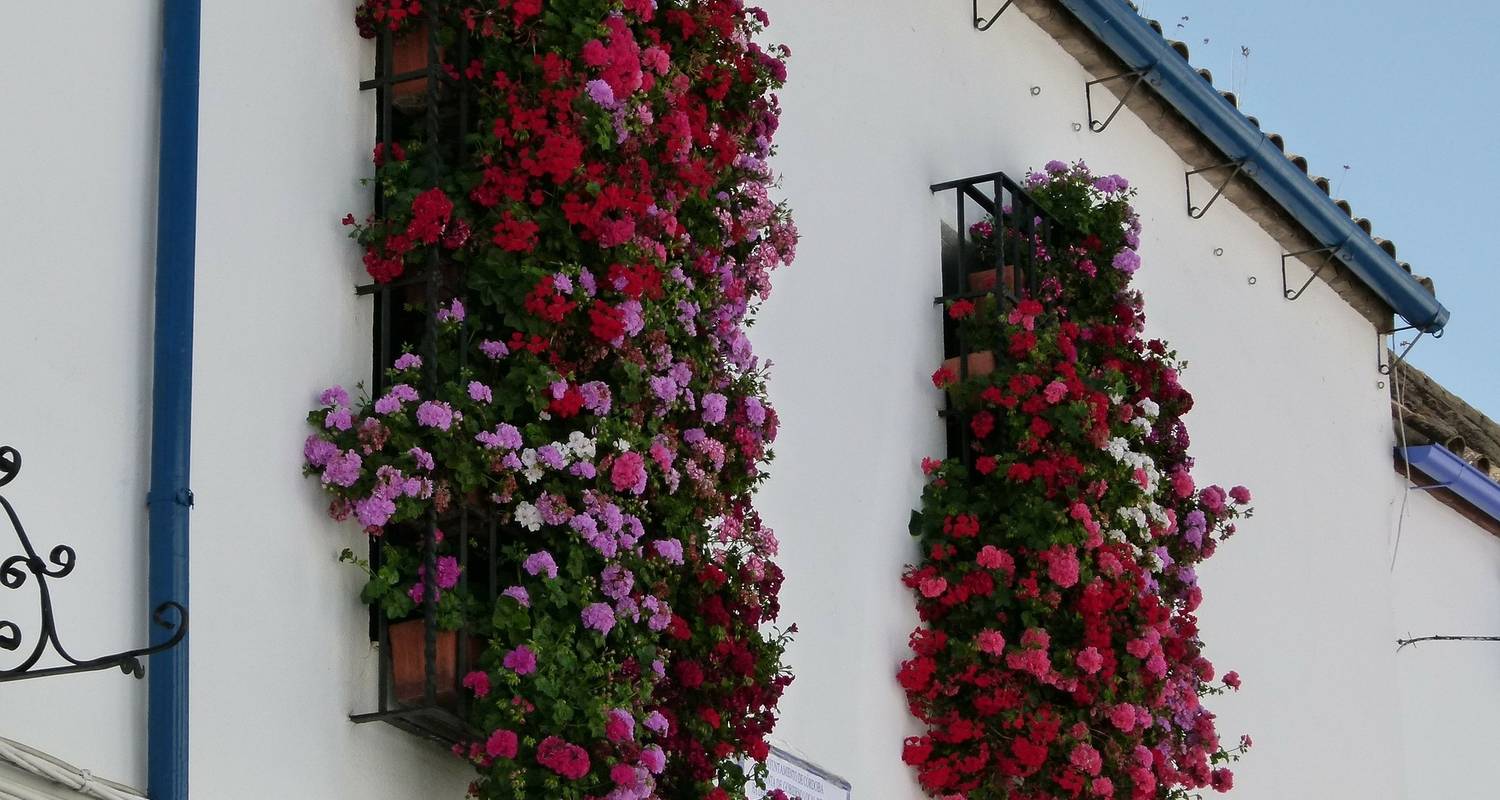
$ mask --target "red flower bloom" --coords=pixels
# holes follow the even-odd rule
[[[970,426],[975,437],[983,439],[989,436],[993,431],[995,427],[995,419],[993,415],[988,412],[982,411],[971,417]]]
[[[549,322],[560,323],[570,311],[576,308],[577,304],[558,292],[551,277],[543,277],[525,299],[523,306],[527,312]]]
[[[702,667],[695,661],[684,661],[676,664],[674,672],[677,681],[683,688],[690,689],[696,688],[702,685],[704,681],[704,675]]]
[[[625,326],[623,320],[623,314],[617,309],[603,302],[597,302],[589,308],[591,323],[590,330],[595,337],[601,341],[609,343],[622,338],[625,333]]]
[[[528,253],[535,249],[537,242],[538,225],[528,220],[518,220],[508,211],[502,214],[501,221],[493,227],[493,243],[508,252]]]
[[[922,765],[930,758],[933,748],[931,742],[924,737],[909,737],[904,744],[902,758],[905,763],[915,766]]]
[[[443,233],[451,216],[454,207],[452,202],[440,188],[432,188],[418,195],[412,202],[412,218],[407,229],[407,234],[415,240],[428,244],[436,243]]]
[[[486,743],[485,748],[487,755],[493,758],[500,758],[513,759],[517,755],[519,738],[515,732],[502,729],[494,731],[489,737]]]
[[[584,398],[580,390],[575,386],[570,385],[564,392],[562,396],[551,401],[548,408],[549,412],[563,419],[571,418],[579,414],[584,404]]]
[[[971,538],[978,535],[980,531],[979,519],[973,515],[958,515],[945,517],[943,528],[944,532],[956,538]]]
[[[590,767],[588,754],[581,748],[557,736],[548,736],[538,745],[537,762],[570,780],[579,780],[589,773]]]

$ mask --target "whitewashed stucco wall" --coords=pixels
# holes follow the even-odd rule
[[[775,38],[793,50],[778,164],[803,234],[798,262],[783,273],[754,333],[760,350],[775,363],[769,387],[785,422],[762,507],[783,542],[785,617],[802,631],[789,655],[799,677],[788,692],[779,739],[853,781],[856,797],[919,798],[900,756],[900,740],[914,731],[893,676],[915,618],[898,574],[913,554],[905,523],[920,491],[919,457],[942,452],[936,394],[927,380],[940,358],[939,318],[930,301],[939,289],[939,222],[952,200],[928,195],[930,183],[998,170],[1020,174],[1049,160],[1084,158],[1099,171],[1121,173],[1139,186],[1145,268],[1139,273],[1152,333],[1168,338],[1191,363],[1184,380],[1200,403],[1188,419],[1202,482],[1244,483],[1257,494],[1257,514],[1202,572],[1207,600],[1200,613],[1212,660],[1245,676],[1242,695],[1215,703],[1227,740],[1247,731],[1259,744],[1239,770],[1237,796],[1247,798],[1399,797],[1402,783],[1386,559],[1389,486],[1388,400],[1377,384],[1373,328],[1321,283],[1295,304],[1279,297],[1279,245],[1223,200],[1200,222],[1186,217],[1181,159],[1127,110],[1103,135],[1072,129],[1086,120],[1082,84],[1091,77],[1050,37],[1013,8],[988,34],[970,29],[967,3],[915,4],[898,0],[766,0]]]
[[[766,0],[776,37],[794,48],[779,161],[804,237],[798,264],[783,272],[754,336],[775,367],[770,388],[785,422],[763,508],[783,539],[786,621],[800,624],[780,741],[852,780],[858,798],[918,798],[899,744],[913,729],[893,677],[915,617],[897,576],[913,553],[904,525],[920,491],[919,459],[943,448],[929,376],[940,356],[937,312],[939,224],[948,206],[925,189],[934,181],[1081,157],[1140,186],[1146,267],[1139,275],[1153,329],[1192,362],[1184,381],[1200,401],[1189,418],[1202,480],[1250,485],[1259,513],[1204,571],[1203,625],[1213,660],[1244,675],[1245,691],[1217,703],[1225,736],[1249,732],[1258,745],[1239,770],[1238,798],[1310,798],[1415,796],[1480,796],[1451,765],[1488,754],[1424,743],[1439,734],[1479,747],[1483,720],[1440,715],[1470,696],[1433,669],[1434,651],[1394,655],[1395,634],[1450,621],[1480,628],[1495,616],[1437,619],[1446,608],[1496,609],[1495,546],[1423,496],[1414,500],[1393,589],[1388,554],[1393,507],[1386,394],[1376,383],[1374,330],[1321,284],[1294,304],[1279,298],[1279,245],[1225,201],[1200,222],[1185,217],[1180,159],[1127,110],[1104,135],[1082,132],[1084,72],[1052,39],[1014,9],[986,35],[969,28],[966,4],[914,4],[897,0]],[[466,770],[443,753],[384,726],[351,726],[347,713],[367,708],[373,661],[354,594],[358,576],[333,560],[358,535],[325,519],[316,485],[298,477],[302,416],[325,381],[356,382],[368,372],[368,314],[352,292],[359,263],[336,220],[363,207],[371,108],[352,88],[369,69],[370,49],[352,37],[347,4],[278,1],[205,8],[194,444],[192,719],[193,790],[201,797],[461,797]],[[0,217],[13,223],[0,264],[1,440],[26,454],[24,476],[6,491],[41,546],[64,540],[79,547],[80,567],[56,596],[67,643],[87,655],[133,646],[144,639],[144,597],[144,510],[159,16],[154,2],[116,0],[96,7],[21,6],[0,33],[0,90],[11,115],[0,133],[4,185]],[[0,686],[0,731],[121,781],[144,783],[144,693],[140,685],[110,673]],[[1466,674],[1494,690],[1494,655],[1451,656]],[[1426,596],[1438,585],[1457,595],[1442,609]],[[14,619],[15,599],[0,596],[0,611]]]
[[[54,584],[54,601],[64,646],[80,659],[137,647],[147,636],[145,586],[145,436],[149,419],[150,275],[154,249],[159,12],[150,0],[116,0],[106,3],[10,4],[0,31],[0,180],[0,216],[5,244],[0,249],[0,444],[16,447],[25,459],[19,478],[3,489],[43,556],[59,542],[77,547],[78,565],[71,576]],[[134,780],[143,773],[145,686],[114,672],[0,686],[0,734],[61,754],[103,774]],[[0,618],[20,623],[27,648],[37,639],[36,584],[30,580],[19,590],[0,589]],[[7,523],[0,520],[0,560],[20,551]],[[14,653],[0,653],[0,664],[15,665]]]
[[[1407,793],[1410,798],[1488,796],[1493,790],[1492,766],[1497,739],[1494,727],[1500,708],[1500,642],[1431,642],[1410,645],[1396,656],[1400,681]],[[1411,491],[1394,561],[1396,632],[1403,638],[1437,635],[1500,636],[1500,540],[1423,491]],[[1397,480],[1393,489],[1398,514],[1402,481]]]
[[[367,615],[357,600],[359,574],[335,560],[339,549],[361,542],[359,531],[326,519],[326,500],[314,481],[299,476],[306,415],[322,385],[369,379],[370,301],[356,299],[352,288],[362,274],[356,251],[338,221],[347,212],[366,213],[370,196],[357,181],[369,173],[374,126],[372,97],[355,91],[360,79],[372,73],[373,47],[354,35],[350,3],[279,0],[247,4],[205,3],[199,268],[193,472],[197,502],[193,522],[192,789],[199,798],[461,797],[471,772],[445,751],[381,724],[352,726],[349,712],[373,710],[376,658],[366,637]]]
[[[350,3],[277,0],[250,4],[205,3],[203,20],[198,264],[193,445],[190,756],[193,794],[210,798],[461,797],[470,772],[450,754],[383,725],[353,726],[347,715],[371,709],[375,664],[357,595],[358,575],[335,559],[359,534],[327,520],[316,484],[299,476],[303,417],[327,381],[354,383],[368,375],[370,318],[352,291],[360,265],[338,219],[369,207],[361,185],[373,140],[372,104],[356,87],[371,70],[374,49],[353,34]],[[0,276],[4,382],[0,387],[0,443],[16,445],[26,457],[22,479],[6,489],[40,548],[61,540],[79,548],[79,568],[55,592],[65,643],[83,655],[116,651],[145,641],[145,513],[160,13],[156,2],[114,0],[104,4],[32,5],[12,10],[0,36],[5,108],[15,110],[0,132],[5,169],[0,214],[9,222]],[[145,686],[111,673],[0,685],[0,732],[107,776],[139,786],[145,783]],[[21,598],[0,595],[0,618],[16,618]]]

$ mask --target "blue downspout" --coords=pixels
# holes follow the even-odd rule
[[[191,412],[197,188],[200,0],[164,0],[157,219],[149,521],[149,592],[151,609],[169,601],[188,607]],[[155,800],[185,800],[188,796],[188,677],[189,637],[173,649],[151,656],[148,672],[148,795]]]
[[[1233,161],[1245,159],[1244,172],[1326,247],[1335,247],[1340,260],[1388,305],[1418,330],[1436,334],[1448,321],[1449,311],[1375,242],[1272,143],[1268,137],[1205,80],[1177,51],[1123,0],[1059,0],[1063,5],[1131,69],[1147,71],[1147,84]]]

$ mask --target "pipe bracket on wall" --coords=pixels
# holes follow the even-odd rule
[[[171,636],[156,645],[89,659],[74,659],[59,640],[48,579],[62,579],[72,573],[76,565],[76,553],[72,547],[60,544],[52,548],[45,559],[34,549],[12,505],[1,496],[0,503],[19,541],[22,553],[0,561],[0,589],[21,589],[32,577],[37,588],[40,606],[40,628],[30,652],[16,667],[0,668],[0,683],[26,679],[118,668],[126,674],[141,678],[145,673],[140,659],[175,647],[186,636],[187,612],[183,606],[174,602],[163,603],[154,610],[153,619],[156,625],[172,631]],[[17,449],[0,446],[0,487],[9,483],[20,473],[21,457]],[[20,626],[11,620],[0,620],[0,650],[15,652],[21,649],[23,638]],[[66,666],[34,668],[46,653],[49,644],[56,655],[67,662]]]
[[[1086,104],[1090,130],[1096,133],[1102,133],[1116,117],[1136,90],[1145,80],[1150,72],[1148,68],[1118,74],[1096,79],[1086,82],[1085,87]],[[1092,90],[1094,86],[1122,80],[1130,80],[1129,87],[1120,95],[1114,108],[1104,120],[1098,120],[1094,114],[1092,100]]]
[[[1339,253],[1343,245],[1316,248],[1290,253],[1284,253],[1281,259],[1281,273],[1284,298],[1291,301],[1298,300],[1315,279],[1324,272],[1326,268],[1332,265],[1337,273]],[[1287,273],[1287,260],[1315,254],[1325,254],[1324,258],[1303,284],[1294,291],[1289,288]]]
[[[979,7],[979,0],[973,0],[973,27],[978,31],[983,32],[989,30],[1004,13],[1009,8],[1013,5],[1014,0],[1008,0],[987,20],[980,14]]]
[[[1188,215],[1194,219],[1201,219],[1211,207],[1222,195],[1234,178],[1246,170],[1248,161],[1244,158],[1239,160],[1218,164],[1189,171],[1185,173],[1185,182],[1187,194]],[[1201,208],[1193,203],[1191,183],[1191,178],[1196,175],[1223,170],[1231,170],[1228,175],[1218,184],[1214,193]]]

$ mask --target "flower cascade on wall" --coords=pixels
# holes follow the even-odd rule
[[[330,515],[357,523],[380,549],[378,565],[345,554],[370,572],[362,597],[394,620],[419,616],[426,601],[438,604],[438,625],[476,637],[479,655],[462,679],[477,737],[454,748],[478,770],[472,797],[613,800],[744,798],[746,782],[763,776],[778,699],[792,678],[781,662],[787,634],[768,631],[778,614],[777,539],[752,506],[779,424],[745,328],[771,288],[770,272],[792,260],[798,235],[786,208],[772,199],[772,156],[787,49],[757,44],[767,15],[736,0],[369,0],[355,14],[361,33],[424,37],[434,19],[444,87],[466,81],[476,99],[463,147],[433,159],[422,136],[375,148],[380,215],[346,220],[376,283],[406,280],[440,263],[443,295],[426,309],[433,318],[428,343],[396,358],[377,397],[356,396],[337,386],[324,393],[305,447],[306,469],[332,497]],[[453,526],[443,525],[430,579],[417,529],[461,506],[493,516],[510,532],[499,549],[467,567],[498,576],[494,605],[464,590],[464,575]]]
[[[906,740],[902,756],[929,795],[946,800],[1039,800],[1054,798],[1184,798],[1205,787],[1228,792],[1234,781],[1229,767],[1251,744],[1223,745],[1201,697],[1239,688],[1237,673],[1220,676],[1204,656],[1194,613],[1202,599],[1196,567],[1235,531],[1235,520],[1250,513],[1248,489],[1196,485],[1184,422],[1193,400],[1179,382],[1180,361],[1163,341],[1143,337],[1143,300],[1129,283],[1138,266],[1139,225],[1124,178],[1093,176],[1085,165],[1054,162],[1025,181],[1033,200],[1063,228],[1062,241],[1042,242],[1007,209],[967,231],[985,264],[1002,248],[1028,248],[1039,265],[1034,291],[1012,298],[994,292],[948,302],[944,309],[966,341],[991,346],[993,367],[969,368],[962,380],[951,362],[931,376],[967,425],[972,452],[923,461],[927,482],[912,527],[923,557],[904,573],[923,624],[910,635],[912,657],[901,664],[897,677],[926,733]]]

